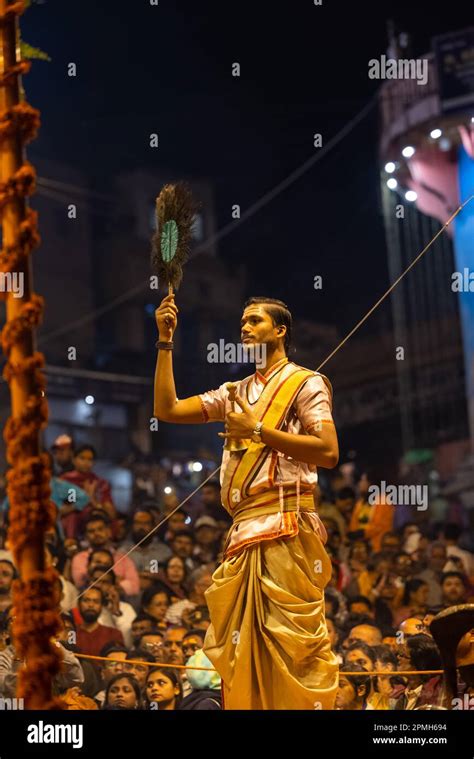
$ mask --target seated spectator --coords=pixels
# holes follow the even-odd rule
[[[356,596],[350,599],[348,603],[348,608],[349,614],[363,614],[372,618],[374,618],[374,610],[372,602],[368,598],[364,596],[360,595],[361,596]]]
[[[96,656],[100,655],[100,652],[107,643],[115,642],[124,645],[122,633],[116,628],[101,625],[98,620],[103,610],[105,598],[102,590],[98,587],[94,587],[87,590],[80,596],[78,604],[78,609],[82,622],[77,626],[76,635],[77,645],[81,653]]]
[[[426,613],[428,593],[429,591],[427,583],[420,579],[411,579],[406,582],[401,607],[394,613],[394,626],[398,627],[403,620],[412,617],[420,615],[422,616]]]
[[[181,600],[171,605],[166,614],[166,621],[172,624],[189,624],[189,613],[194,610],[197,606],[206,605],[205,593],[212,583],[212,572],[205,566],[200,567],[191,574],[189,585],[190,589],[189,598]]]
[[[201,502],[196,511],[197,518],[204,516],[208,516],[215,520],[221,533],[227,531],[232,524],[232,518],[222,505],[221,498],[221,490],[219,480],[209,480],[200,490],[200,497]]]
[[[338,652],[339,644],[339,631],[332,617],[326,616],[326,621],[331,648],[336,655],[339,666],[343,661],[343,656]]]
[[[176,670],[163,668],[158,668],[149,670],[146,680],[145,693],[145,708],[152,710],[174,710],[179,708],[183,696],[181,679]]]
[[[376,646],[382,644],[382,634],[380,629],[373,624],[363,623],[365,624],[359,624],[352,627],[347,638],[347,642],[348,646],[361,641],[370,646]]]
[[[441,604],[446,608],[448,607],[465,603],[467,599],[467,590],[468,584],[466,576],[459,572],[447,572],[442,575],[441,587],[442,595]]]
[[[193,629],[199,629],[205,632],[210,625],[210,619],[209,610],[207,605],[199,605],[194,609],[186,613],[186,618],[190,628]]]
[[[405,552],[399,552],[395,557],[393,566],[393,570],[397,577],[401,578],[405,582],[413,578],[415,566],[410,555]]]
[[[463,549],[458,545],[463,532],[460,526],[454,523],[448,523],[443,526],[441,535],[444,539],[448,558],[455,558],[460,559],[461,563],[460,571],[470,579],[474,579],[474,555],[469,551]]]
[[[151,631],[154,625],[154,619],[148,615],[143,613],[139,613],[131,623],[131,631],[132,647],[136,649],[139,647],[138,644],[141,636],[145,633]]]
[[[375,666],[375,655],[374,648],[361,641],[356,641],[349,646],[345,652],[344,661],[344,665],[346,666],[358,665],[362,667],[368,672],[374,670]]]
[[[186,627],[177,625],[168,627],[164,635],[163,646],[165,654],[165,662],[171,664],[184,665],[185,661],[183,650],[183,640],[186,633]]]
[[[442,695],[441,676],[413,674],[408,676],[407,685],[396,685],[392,693],[393,703],[392,708],[399,710],[414,710],[426,705],[435,705],[439,703]],[[424,634],[420,634],[409,637],[401,646],[398,655],[398,671],[420,671],[441,669],[441,661],[438,649],[432,637]]]
[[[113,530],[112,541],[115,548],[119,547],[127,540],[130,529],[129,519],[128,515],[122,514],[117,514],[116,518],[113,521]]]
[[[164,633],[155,627],[141,636],[138,642],[138,647],[143,650],[151,654],[156,662],[163,663],[165,662],[165,651],[163,645],[164,637]]]
[[[367,709],[372,710],[387,710],[392,707],[391,696],[394,687],[399,684],[403,684],[402,678],[395,676],[380,675],[375,677],[373,684],[373,690],[368,699]],[[398,662],[396,655],[387,645],[374,646],[374,652],[376,657],[375,666],[375,671],[390,671],[396,673]]]
[[[68,581],[58,569],[59,559],[59,554],[58,549],[53,545],[48,542],[45,546],[46,562],[48,566],[54,566],[58,572],[59,578],[61,585],[61,592],[60,607],[62,612],[68,612],[77,605],[78,592],[72,582]]]
[[[74,469],[73,457],[74,445],[72,437],[66,434],[62,434],[57,437],[51,447],[51,451],[53,463],[52,469],[55,476],[60,476],[64,473]]]
[[[136,616],[136,612],[131,605],[120,598],[120,593],[115,574],[113,570],[104,571],[100,566],[94,569],[90,578],[95,587],[100,587],[104,594],[105,601],[104,606],[98,621],[102,625],[115,628],[121,632],[126,646],[131,647],[133,643],[131,628],[132,623]]]
[[[161,541],[153,530],[156,524],[154,512],[142,503],[133,513],[130,539],[124,542],[120,548],[125,553],[135,546],[134,550],[130,553],[130,558],[134,563],[141,579],[150,582],[154,582],[160,565],[172,555],[172,549]],[[145,585],[141,584],[142,590]]]
[[[340,530],[344,538],[345,538],[349,525],[351,517],[356,501],[356,495],[354,489],[349,486],[345,486],[336,491],[335,498],[335,507],[341,515],[344,521],[344,528]]]
[[[182,640],[182,648],[185,664],[188,660],[188,659],[201,649],[204,643],[205,633],[203,630],[197,629],[192,629],[186,632]]]
[[[94,447],[89,445],[83,445],[75,449],[73,459],[74,469],[62,473],[61,479],[78,486],[84,490],[88,495],[90,504],[93,509],[105,512],[109,519],[114,519],[117,514],[115,506],[113,502],[110,483],[106,480],[96,475],[92,470],[97,457]]]
[[[99,689],[94,696],[95,701],[101,706],[103,706],[105,699],[106,688],[111,679],[117,675],[123,673],[128,652],[126,647],[115,643],[108,643],[100,650],[100,656],[109,659],[109,661],[100,661],[96,668],[100,675],[101,684]]]
[[[401,545],[401,541],[400,537],[396,531],[390,531],[383,534],[381,541],[381,550],[385,555],[390,556],[394,559],[396,555],[400,553]]]
[[[13,580],[17,578],[17,573],[13,563],[11,561],[4,559],[0,559],[0,614],[8,609],[9,609],[12,604],[12,588]]]
[[[206,667],[210,669],[214,666],[201,649],[192,655],[187,663],[190,668],[186,670],[187,679],[192,689],[191,693],[184,698],[178,708],[181,710],[218,710],[222,708],[221,684],[221,679],[216,671],[193,670],[191,667]]]
[[[140,709],[142,705],[140,688],[135,678],[130,675],[123,673],[118,673],[109,682],[106,689],[104,705],[103,709],[132,710]]]
[[[164,563],[162,568],[158,574],[158,579],[169,591],[171,602],[174,603],[187,597],[187,592],[185,586],[187,572],[184,560],[180,557],[171,555]]]
[[[174,555],[180,557],[185,563],[187,572],[191,572],[198,568],[201,564],[197,559],[193,557],[195,546],[195,542],[194,537],[190,531],[186,529],[175,531],[170,541],[170,547]]]
[[[156,583],[151,587],[146,589],[143,593],[141,603],[141,613],[144,613],[151,617],[155,625],[164,625],[167,613],[170,607],[170,597],[167,588],[160,583]]]
[[[134,677],[138,683],[141,691],[143,694],[145,687],[147,674],[150,668],[149,664],[154,664],[156,660],[152,654],[142,649],[138,649],[130,651],[124,665],[124,671]],[[145,662],[142,664],[138,663],[140,662]]]
[[[196,542],[196,546],[194,550],[194,558],[198,560],[201,564],[209,564],[215,562],[219,549],[220,532],[218,523],[212,517],[206,516],[202,516],[195,523],[194,531]]]
[[[421,633],[427,633],[427,629],[424,623],[423,618],[420,614],[419,616],[409,617],[401,622],[398,628],[398,633],[402,632],[405,639]]]
[[[371,468],[366,468],[362,474],[358,483],[359,491],[359,498],[354,508],[349,526],[349,538],[362,537],[370,542],[373,551],[380,551],[382,537],[387,532],[393,531],[394,505],[377,497],[370,491],[373,486],[380,486],[382,478]]]
[[[18,672],[25,662],[19,657],[13,641],[12,630],[12,625],[15,618],[11,607],[4,613],[6,622],[6,646],[0,653],[0,693],[3,698],[12,698],[16,697]],[[59,650],[62,663],[61,670],[53,679],[53,691],[56,695],[72,687],[81,685],[84,680],[84,675],[79,662],[75,655],[61,644],[58,639],[53,642]]]
[[[114,550],[111,538],[110,522],[107,517],[99,513],[92,513],[86,525],[86,538],[89,544],[89,548],[76,554],[72,560],[71,569],[73,581],[77,588],[83,587],[86,581],[89,555],[95,549],[104,549],[109,551],[113,554],[114,563],[120,561],[114,568],[122,589],[126,596],[136,596],[139,592],[139,577],[135,566],[131,559],[120,551]]]
[[[370,692],[370,678],[363,666],[355,663],[339,671],[339,683],[336,696],[335,707],[336,710],[365,710]],[[360,672],[360,675],[348,677],[344,676],[345,671],[350,672]]]
[[[436,606],[442,604],[442,597],[441,584],[443,572],[447,559],[447,554],[446,547],[442,542],[436,541],[429,545],[427,553],[427,567],[416,575],[416,577],[426,582],[428,586],[428,591],[427,604],[430,606]]]

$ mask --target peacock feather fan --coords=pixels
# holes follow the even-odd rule
[[[165,185],[156,199],[156,231],[152,238],[151,265],[160,285],[166,282],[170,291],[178,289],[181,283],[183,274],[183,266],[188,257],[192,235],[192,228],[198,207],[187,184],[183,182]]]

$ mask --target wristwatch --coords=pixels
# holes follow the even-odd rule
[[[263,424],[263,422],[259,421],[256,424],[251,437],[252,441],[256,443],[261,443],[262,441],[261,435]]]

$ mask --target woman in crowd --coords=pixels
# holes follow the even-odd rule
[[[153,710],[177,710],[183,698],[183,692],[182,685],[179,673],[175,670],[170,668],[156,668],[149,671],[146,679],[145,692],[145,704],[147,709]]]
[[[163,569],[158,574],[158,579],[168,589],[171,596],[171,603],[174,603],[187,597],[187,593],[185,585],[187,570],[183,559],[178,556],[173,555],[166,560],[163,565]]]
[[[158,627],[164,624],[166,615],[170,604],[170,596],[168,590],[163,584],[158,582],[151,587],[144,590],[141,603],[141,613],[149,616]]]
[[[111,678],[107,686],[103,709],[133,710],[142,708],[140,688],[136,679],[129,674],[124,673],[120,673]]]

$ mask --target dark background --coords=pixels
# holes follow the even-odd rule
[[[157,8],[147,0],[92,2],[88,0],[49,0],[32,7],[22,19],[22,38],[50,54],[52,62],[35,62],[25,82],[29,102],[41,109],[43,126],[38,140],[31,146],[30,156],[53,157],[91,172],[96,190],[105,190],[117,172],[143,166],[180,177],[205,177],[215,184],[219,228],[231,221],[231,204],[240,203],[242,211],[314,154],[313,133],[322,133],[324,145],[369,102],[379,84],[367,77],[368,61],[387,52],[387,18],[412,35],[414,56],[429,51],[431,36],[466,26],[472,21],[472,8],[458,0],[437,5],[430,2],[328,2],[314,7],[312,0],[280,2],[224,2],[160,0]],[[377,158],[377,110],[374,105],[367,117],[333,150],[279,196],[219,243],[219,253],[228,260],[248,263],[249,294],[266,294],[285,299],[295,315],[335,324],[345,333],[389,285],[379,194],[379,170]],[[363,328],[365,334],[386,325],[391,313],[388,300]],[[150,132],[159,132],[160,146],[156,151],[147,146]],[[78,77],[67,77],[67,62],[77,63]],[[314,290],[313,281],[316,274],[323,275],[323,290]],[[241,63],[241,78],[231,77],[231,64]]]

